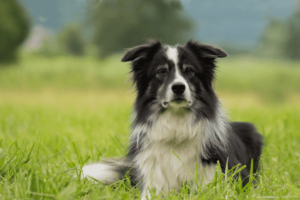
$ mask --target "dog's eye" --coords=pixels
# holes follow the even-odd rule
[[[185,73],[189,75],[193,75],[194,73],[193,69],[189,68],[186,68]]]
[[[157,71],[157,75],[162,76],[166,75],[167,74],[167,70],[165,69],[160,69]]]

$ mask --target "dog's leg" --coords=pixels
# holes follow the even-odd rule
[[[206,185],[212,181],[214,177],[215,173],[215,164],[210,164],[212,165],[207,165],[205,166],[201,165],[198,172],[195,172],[194,179],[189,182],[191,186],[191,192],[193,193],[197,193],[198,190],[202,188],[206,187]],[[198,182],[195,182],[196,181]]]
[[[164,193],[160,187],[159,186],[154,184],[153,181],[147,181],[143,183],[144,185],[144,186],[141,191],[141,200],[148,200],[146,199],[150,200],[151,199],[151,195],[150,191],[153,189],[157,190],[156,191],[156,195],[160,195],[158,194]],[[167,192],[169,191],[164,191]]]
[[[150,188],[148,187],[146,187],[142,190],[141,195],[141,200],[150,200],[151,199]]]

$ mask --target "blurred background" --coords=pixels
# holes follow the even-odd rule
[[[262,105],[266,103],[278,105],[285,103],[300,104],[300,0],[257,0],[251,1],[229,0],[224,1],[214,0],[86,0],[0,0],[0,93],[2,102],[31,103],[47,103],[56,105],[64,99],[68,102],[76,101],[77,97],[103,98],[108,91],[116,95],[112,99],[126,95],[130,99],[134,98],[133,94],[127,92],[131,85],[128,81],[129,65],[119,62],[125,49],[145,42],[149,38],[158,39],[167,44],[183,44],[188,40],[192,38],[201,42],[216,45],[225,50],[230,56],[219,61],[218,78],[215,86],[221,97],[233,104],[241,102],[246,105],[253,103]],[[67,98],[67,93],[72,96]]]
[[[260,185],[254,190],[242,191],[239,186],[228,187],[225,181],[223,186],[213,183],[211,192],[201,192],[202,198],[211,199],[220,199],[230,197],[238,199],[277,198],[300,198],[300,154],[300,0],[0,0],[0,199],[132,199],[139,198],[138,190],[121,184],[113,188],[99,186],[80,179],[80,168],[86,163],[91,163],[109,157],[125,155],[129,135],[130,115],[135,96],[130,79],[130,63],[122,63],[121,59],[126,49],[146,42],[147,38],[158,39],[167,44],[182,44],[192,38],[201,42],[218,46],[226,51],[230,56],[218,60],[217,78],[215,85],[218,95],[227,109],[229,120],[250,122],[255,124],[259,131],[265,138]],[[190,193],[180,199],[191,199]],[[75,171],[78,176],[74,180]]]

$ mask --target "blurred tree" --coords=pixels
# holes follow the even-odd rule
[[[80,28],[79,25],[75,24],[71,24],[65,27],[59,36],[59,40],[61,44],[66,52],[72,55],[78,56],[82,56],[84,53],[85,43],[81,34]]]
[[[265,31],[261,39],[261,43],[259,51],[261,54],[272,57],[280,57],[293,60],[300,60],[300,8],[298,8],[287,20],[281,21],[275,19],[271,19],[265,30]]]
[[[17,0],[0,0],[0,62],[7,62],[16,60],[17,49],[22,43],[25,39],[29,31],[29,21],[23,9],[20,5]]]
[[[180,0],[101,0],[93,1],[91,0],[90,7],[90,19],[93,30],[93,42],[97,47],[99,51],[99,56],[104,57],[122,50],[145,42],[146,39],[151,38],[158,39],[169,44],[175,44],[186,41],[190,34],[193,28],[193,23],[182,11],[182,6]]]
[[[290,59],[296,60],[300,60],[300,7],[298,7],[298,8],[291,16],[288,20],[287,23],[286,27],[287,35],[283,48],[284,54],[284,56]]]
[[[261,38],[260,44],[259,51],[262,55],[269,57],[284,57],[283,52],[283,47],[285,43],[287,36],[287,31],[284,23],[281,22],[275,19],[271,18],[268,25],[266,27],[264,33]]]
[[[42,44],[36,53],[40,55],[42,55],[46,57],[52,57],[61,55],[65,54],[65,50],[60,46],[62,46],[58,40],[58,39],[56,35],[52,35],[50,36],[49,36],[43,40]]]

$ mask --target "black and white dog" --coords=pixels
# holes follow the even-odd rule
[[[262,149],[262,137],[252,124],[243,122],[228,122],[213,88],[213,82],[215,75],[215,59],[228,56],[225,52],[212,46],[189,40],[184,46],[173,46],[163,45],[157,41],[152,41],[147,44],[135,47],[129,50],[122,59],[123,62],[131,61],[132,65],[133,80],[137,90],[137,96],[134,107],[132,129],[129,148],[126,158],[110,160],[94,164],[83,166],[83,177],[92,177],[106,184],[111,184],[122,178],[127,172],[130,176],[131,183],[140,185],[142,193],[141,199],[150,198],[149,190],[156,189],[156,193],[172,191],[180,189],[183,182],[190,181],[198,174],[197,179],[205,185],[213,179],[215,166],[218,160],[224,173],[227,161],[229,169],[239,164],[247,166],[240,173],[244,185],[248,183],[250,172],[251,162],[253,158],[253,172],[257,170]]]

